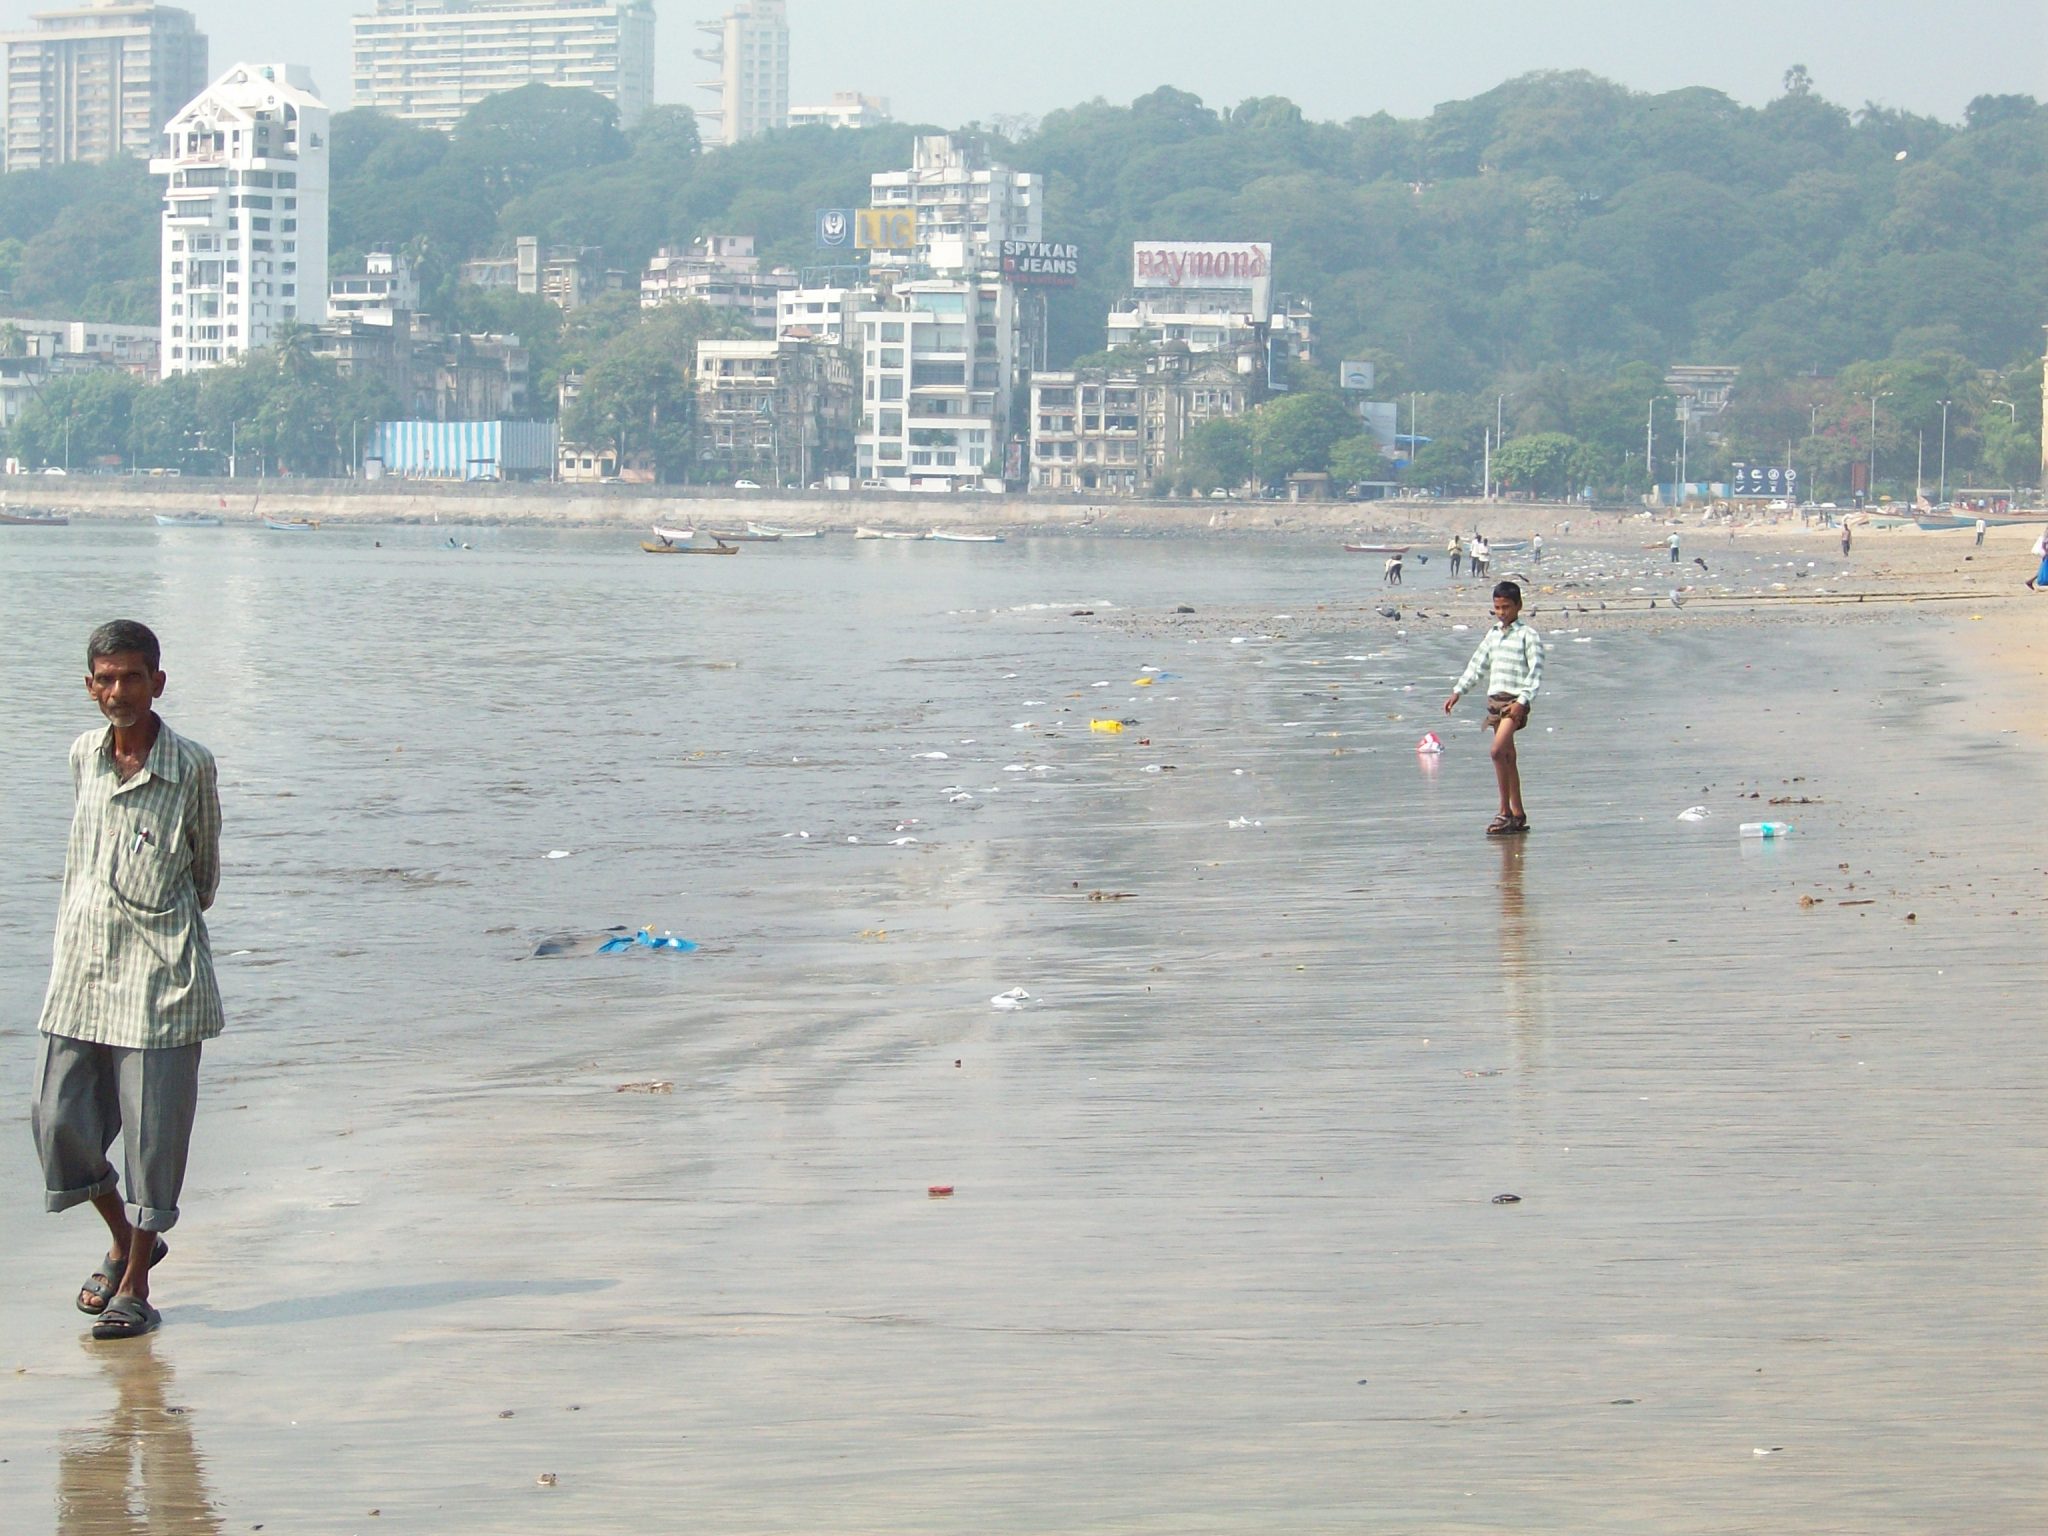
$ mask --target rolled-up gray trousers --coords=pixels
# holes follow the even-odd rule
[[[107,1154],[117,1136],[122,1139],[129,1219],[141,1230],[163,1232],[175,1225],[196,1109],[200,1043],[168,1048],[123,1048],[44,1034],[41,1045],[31,1123],[46,1182],[45,1209],[56,1213],[121,1187]]]

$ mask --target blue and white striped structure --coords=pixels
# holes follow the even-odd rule
[[[472,480],[551,474],[556,460],[557,426],[555,422],[471,421],[445,422],[413,420],[377,423],[366,456],[381,459],[386,474],[409,478]]]

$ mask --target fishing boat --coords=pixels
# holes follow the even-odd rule
[[[2015,526],[2048,521],[2048,516],[2039,513],[2029,516],[2024,516],[2007,513],[1983,513],[1960,516],[1921,515],[1914,518],[1915,526],[1924,531],[1955,531],[1974,529],[1980,518],[1989,527]]]
[[[1413,546],[1379,543],[1347,543],[1343,547],[1346,552],[1391,555],[1406,555]]]
[[[739,551],[737,545],[720,543],[709,545],[669,542],[643,542],[640,547],[646,553],[660,555],[737,555]]]
[[[36,509],[12,509],[0,508],[0,524],[18,526],[68,526],[69,518],[67,513]]]
[[[929,533],[891,530],[879,530],[856,525],[853,536],[860,540],[880,540],[913,541],[925,540],[930,537]]]
[[[157,526],[169,528],[217,528],[223,526],[220,517],[202,513],[179,513],[171,514],[157,513],[154,519]]]
[[[1000,534],[952,532],[933,528],[926,537],[932,540],[957,543],[1000,543],[1005,541],[1005,536]]]
[[[799,540],[816,539],[822,537],[824,530],[820,529],[802,530],[790,530],[751,523],[747,525],[749,533],[761,539],[788,540]]]
[[[778,542],[783,535],[776,533],[755,532],[750,527],[741,531],[701,530],[706,537],[723,542]]]
[[[652,526],[653,533],[661,540],[677,543],[689,543],[695,538],[694,528],[670,528],[657,524]]]
[[[267,529],[282,532],[306,532],[315,530],[320,526],[317,521],[300,518],[290,519],[276,519],[266,516],[264,522]]]

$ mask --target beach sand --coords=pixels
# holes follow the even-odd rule
[[[229,586],[269,618],[181,660],[223,762],[232,860],[216,931],[235,1026],[210,1051],[188,1209],[157,1287],[167,1327],[147,1342],[93,1346],[68,1302],[101,1233],[88,1215],[40,1215],[23,1102],[63,804],[47,791],[3,829],[39,859],[6,903],[0,1171],[12,1192],[0,1262],[0,1526],[13,1532],[1247,1532],[2019,1532],[2048,1522],[2041,1440],[2047,1077],[2039,1049],[2044,801],[2040,626],[2005,544],[1867,535],[1844,573],[1819,535],[1740,538],[1677,611],[1630,527],[1578,529],[1529,578],[1551,672],[1524,747],[1534,833],[1490,843],[1491,781],[1471,709],[1446,723],[1440,697],[1484,625],[1483,593],[1427,565],[1390,595],[1365,560],[1232,565],[1213,548],[1077,547],[862,553],[859,582],[730,599],[700,574],[676,639],[674,574],[565,554],[479,553],[473,609],[455,606],[462,564],[227,565]],[[33,641],[2,767],[19,783],[78,725],[56,648]],[[566,962],[519,958],[574,919],[690,923],[700,954]],[[83,565],[7,596],[10,632],[39,637],[97,597]],[[275,716],[304,681],[282,632],[337,681],[309,734],[281,742]],[[925,597],[928,569],[1001,572],[962,601]],[[1766,816],[1798,828],[1769,846],[1734,831]],[[214,601],[164,567],[164,603]]]

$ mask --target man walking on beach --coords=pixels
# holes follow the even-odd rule
[[[81,735],[69,749],[74,802],[51,977],[40,1023],[40,1055],[31,1120],[52,1213],[89,1201],[106,1222],[113,1246],[81,1288],[75,1305],[96,1318],[95,1339],[133,1338],[156,1329],[162,1318],[148,1300],[150,1271],[169,1251],[161,1234],[175,1224],[195,1111],[201,1043],[219,1034],[224,1023],[203,914],[218,886],[220,819],[215,762],[208,750],[173,731],[153,709],[166,686],[157,637],[138,621],[116,620],[96,628],[87,642],[87,689],[109,726]],[[128,1203],[107,1154],[117,1136],[122,1139]]]
[[[1459,575],[1464,549],[1462,538],[1454,532],[1450,537],[1446,548],[1449,560],[1449,570],[1452,575]]]
[[[1529,831],[1523,800],[1514,737],[1528,722],[1531,704],[1541,686],[1544,650],[1540,635],[1521,621],[1522,591],[1516,582],[1503,580],[1492,590],[1495,625],[1481,642],[1442,707],[1449,715],[1472,685],[1484,675],[1488,684],[1486,726],[1492,733],[1490,753],[1496,773],[1500,797],[1500,812],[1485,830],[1492,836],[1515,835]]]

